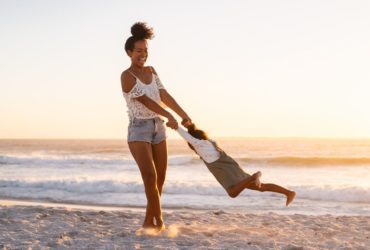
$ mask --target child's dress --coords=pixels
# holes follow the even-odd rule
[[[225,190],[245,179],[251,176],[243,171],[240,167],[237,162],[225,153],[214,141],[210,140],[200,140],[195,138],[188,133],[183,129],[180,126],[177,130],[180,135],[188,142],[192,145],[197,153],[205,164],[209,170],[215,177]]]

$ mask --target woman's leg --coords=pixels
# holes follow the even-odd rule
[[[155,167],[153,161],[152,149],[150,143],[136,141],[129,143],[129,148],[135,160],[139,167],[144,184],[147,201],[147,206],[146,217],[143,226],[146,227],[154,226],[153,217],[155,218],[157,223],[157,227],[162,227],[163,223],[161,210],[160,203],[160,196],[159,191],[157,187],[157,175]]]
[[[263,192],[268,191],[283,194],[287,197],[286,204],[287,207],[294,199],[296,194],[294,191],[292,191],[278,185],[269,183],[261,183],[260,187],[255,186],[257,185],[252,185],[248,187],[248,189],[255,190]]]
[[[167,163],[167,147],[166,140],[163,141],[157,144],[152,144],[153,159],[157,174],[157,187],[160,194],[161,196],[162,192],[164,183],[166,177]]]

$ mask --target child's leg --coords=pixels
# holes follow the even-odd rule
[[[259,187],[255,185],[251,185],[246,188],[250,189],[255,190],[263,192],[267,191],[284,194],[287,198],[286,202],[286,206],[288,206],[294,199],[296,194],[295,192],[284,188],[278,185],[269,183],[261,183],[260,187]]]
[[[260,181],[261,173],[262,172],[258,171],[251,176],[245,179],[229,188],[228,189],[227,191],[230,197],[234,198],[238,196],[244,189],[250,187],[248,186],[253,186],[257,187],[261,185]]]

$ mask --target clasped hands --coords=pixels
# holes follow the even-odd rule
[[[175,130],[178,128],[178,122],[173,118],[174,117],[170,118],[166,124],[166,126],[171,128]],[[180,123],[186,128],[192,124],[191,119],[189,118],[183,118],[182,122]]]

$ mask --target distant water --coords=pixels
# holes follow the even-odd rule
[[[370,215],[370,140],[278,139],[221,139],[217,142],[229,155],[235,158],[248,174],[259,170],[263,172],[262,181],[268,183],[276,183],[294,190],[298,193],[296,200],[289,208],[284,207],[285,199],[282,195],[245,190],[237,199],[229,198],[204,165],[182,140],[169,140],[169,164],[162,202],[164,208],[230,209],[254,212],[277,212],[286,213]],[[30,199],[60,202],[69,202],[81,204],[103,204],[129,206],[145,206],[146,202],[143,185],[138,168],[130,154],[125,140],[0,140],[0,197],[5,198]]]

